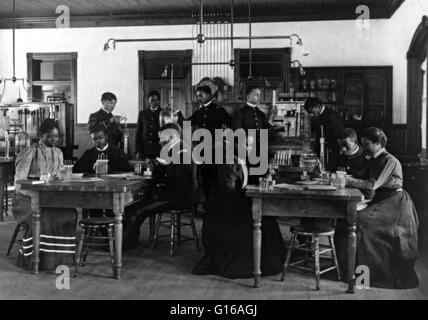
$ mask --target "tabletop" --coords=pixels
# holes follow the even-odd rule
[[[323,191],[317,190],[289,190],[276,188],[265,190],[260,191],[259,186],[251,185],[247,187],[246,195],[249,197],[272,198],[298,198],[312,200],[310,199],[331,200],[358,201],[362,201],[363,195],[358,189],[351,188],[347,188],[334,190]]]
[[[129,180],[122,178],[102,178],[102,181],[63,181],[55,180],[48,183],[32,184],[32,180],[27,180],[17,181],[17,183],[21,185],[21,190],[46,191],[77,192],[104,192],[108,193],[117,192],[126,192],[139,189],[143,185],[148,185],[153,179],[150,177],[142,177],[138,180]]]

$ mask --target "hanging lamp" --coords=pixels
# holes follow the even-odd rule
[[[21,96],[21,89],[20,85],[22,81],[22,86],[25,92],[27,92],[27,88],[25,87],[25,83],[28,81],[24,78],[17,78],[16,75],[16,34],[15,36],[16,30],[16,0],[12,0],[13,8],[13,24],[12,36],[13,58],[13,74],[11,78],[0,78],[0,85],[3,84],[3,87],[0,96],[0,106],[1,104],[3,99],[6,91],[6,86],[7,82],[11,82],[14,86],[15,85],[17,81],[19,86],[18,89],[18,96],[16,102],[22,104],[23,100]]]

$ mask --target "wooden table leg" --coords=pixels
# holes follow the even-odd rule
[[[254,267],[253,271],[254,277],[254,287],[260,287],[260,281],[261,271],[260,267],[261,261],[261,244],[262,238],[261,223],[262,219],[261,204],[261,198],[253,198],[252,208],[253,222],[253,251]]]
[[[2,183],[0,186],[0,221],[3,222],[4,220],[4,187],[5,187]]]
[[[154,238],[155,226],[155,220],[156,216],[155,215],[151,215],[149,218],[149,240],[152,242]]]
[[[36,191],[31,191],[31,202],[33,226],[32,234],[33,238],[33,251],[32,255],[33,269],[34,273],[38,275],[39,269],[39,264],[40,260],[39,258],[40,236],[40,214],[41,210],[39,206],[39,193]]]
[[[122,246],[123,232],[122,217],[124,210],[124,193],[114,193],[113,196],[113,210],[115,219],[114,232],[114,243],[115,247],[114,258],[114,276],[117,280],[121,278],[122,258]]]
[[[348,240],[348,288],[347,293],[355,293],[355,271],[356,265],[355,267],[356,261],[356,234],[357,226],[356,228],[357,213],[356,209],[357,203],[355,202],[349,202],[347,205],[347,218]]]

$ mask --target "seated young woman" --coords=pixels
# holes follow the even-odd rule
[[[32,221],[31,199],[27,190],[22,190],[20,185],[17,181],[29,179],[38,179],[41,172],[49,173],[53,177],[57,176],[63,163],[63,155],[61,150],[57,146],[59,139],[59,128],[56,122],[51,119],[47,119],[42,122],[40,129],[40,141],[25,149],[18,155],[16,160],[15,189],[13,196],[12,212],[17,220],[26,224],[28,228],[23,238],[23,243],[19,253],[18,265],[27,268],[31,268],[31,258],[33,250],[32,231],[31,225]],[[40,263],[39,268],[46,270],[54,270],[59,265],[73,265],[74,263],[76,226],[77,222],[77,213],[75,209],[67,209],[43,209],[41,213],[40,222]]]
[[[367,169],[367,163],[370,156],[367,152],[363,147],[359,145],[358,140],[357,134],[355,130],[351,128],[345,128],[339,140],[339,144],[341,151],[338,160],[338,168],[345,168],[348,174],[355,178],[361,179],[366,177]]]
[[[417,237],[418,221],[417,214],[412,201],[407,192],[402,189],[403,183],[402,166],[396,158],[386,151],[387,137],[381,129],[375,128],[367,128],[362,135],[362,144],[371,157],[368,164],[368,175],[366,179],[346,178],[346,186],[366,191],[373,195],[368,207],[358,212],[357,219],[357,256],[356,265],[364,265],[368,267],[370,278],[369,286],[387,288],[413,288],[418,286],[418,280],[414,267],[418,254],[418,241]],[[347,234],[346,227],[342,223],[337,227],[335,240],[338,251],[339,261],[342,266],[342,271],[346,270],[346,256]]]
[[[245,196],[245,189],[248,179],[248,167],[236,158],[234,164],[227,164],[217,165],[217,177],[214,190],[207,200],[207,210],[204,215],[202,233],[205,255],[193,269],[192,274],[205,275],[213,274],[228,278],[249,278],[253,276],[253,230],[251,204],[251,200]],[[262,224],[262,231],[261,269],[264,276],[279,274],[282,270],[286,252],[283,239],[275,217],[263,217]],[[252,151],[251,143],[248,143],[248,152]]]

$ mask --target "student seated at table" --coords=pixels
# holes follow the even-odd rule
[[[133,171],[133,167],[129,164],[125,152],[115,145],[109,144],[109,139],[107,131],[104,126],[95,126],[92,131],[91,136],[95,145],[94,147],[86,151],[80,159],[75,163],[73,170],[76,173],[95,174],[95,169],[94,167],[98,157],[102,155],[108,158],[108,169],[109,173],[116,172],[128,172]],[[123,238],[123,249],[125,250],[133,248],[138,244],[133,241],[130,241],[129,239],[130,217],[134,216],[140,204],[135,204],[125,208],[123,224],[124,233]],[[83,211],[91,217],[104,216],[113,216],[113,212],[110,210],[91,209]]]
[[[94,144],[93,148],[87,150],[74,166],[73,171],[77,173],[95,173],[94,165],[101,155],[106,156],[108,163],[109,172],[128,172],[133,171],[133,167],[129,163],[126,154],[118,147],[109,143],[109,138],[106,127],[99,125],[92,128],[91,134]]]
[[[162,148],[172,157],[175,155],[181,159],[179,164],[172,162],[166,165],[166,159],[162,158],[162,150],[161,157],[157,158],[158,164],[153,173],[157,184],[164,184],[166,188],[166,195],[165,199],[157,200],[146,206],[140,208],[130,220],[129,237],[130,241],[138,241],[141,226],[146,218],[170,210],[194,210],[197,199],[197,184],[196,167],[194,163],[187,164],[183,163],[187,153],[191,152],[190,148],[186,146],[181,138],[181,130],[179,125],[175,123],[168,123],[160,128],[160,143]]]
[[[366,177],[367,168],[367,164],[369,157],[370,157],[365,149],[359,145],[358,140],[357,134],[355,130],[351,128],[345,128],[339,140],[339,145],[341,150],[340,155],[338,159],[338,167],[335,169],[341,168],[345,169],[348,174],[353,176],[354,178],[361,179]]]
[[[204,216],[202,234],[205,255],[194,268],[192,273],[199,275],[217,275],[228,278],[248,278],[253,277],[253,225],[251,205],[251,199],[246,197],[245,192],[249,174],[247,166],[244,162],[235,157],[235,163],[217,165],[217,175],[215,183],[216,187],[207,201],[207,210]],[[263,276],[279,274],[282,270],[286,252],[283,239],[275,217],[262,217],[262,226],[261,272]],[[251,141],[247,148],[250,153],[252,146]]]
[[[385,149],[387,138],[383,131],[377,128],[367,128],[362,135],[362,144],[371,157],[368,167],[368,177],[364,180],[347,177],[346,182],[347,187],[357,188],[363,191],[372,191],[374,195],[368,207],[358,212],[357,219],[357,248],[356,265],[364,265],[368,267],[370,278],[369,286],[375,287],[403,289],[418,287],[418,280],[414,267],[418,254],[418,241],[417,237],[418,221],[416,210],[408,193],[402,189],[403,183],[403,175],[401,163]],[[346,227],[338,225],[335,240],[338,250],[339,262],[342,266],[342,271],[346,271],[347,261],[346,257],[347,235]]]
[[[12,211],[18,222],[24,222],[29,227],[23,238],[23,243],[19,253],[18,265],[27,268],[31,268],[31,256],[33,251],[32,236],[32,218],[31,199],[27,190],[21,190],[21,185],[17,183],[20,180],[33,179],[38,180],[41,173],[50,174],[53,178],[57,176],[63,163],[63,155],[61,150],[55,146],[59,143],[59,128],[56,122],[51,119],[45,119],[40,126],[40,141],[25,149],[18,155],[16,160],[15,191],[13,195]],[[39,268],[46,270],[54,270],[59,265],[74,265],[75,243],[75,239],[77,219],[77,214],[75,209],[42,209],[40,217],[40,263]]]

